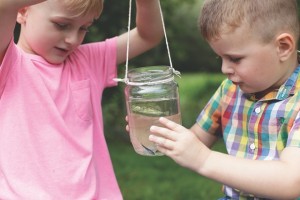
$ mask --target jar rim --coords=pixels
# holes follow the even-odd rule
[[[137,82],[139,83],[146,82],[150,83],[149,82],[153,83],[159,81],[157,82],[163,81],[163,82],[167,81],[168,82],[174,80],[174,76],[173,71],[169,66],[164,66],[160,65],[162,66],[152,66],[140,67],[132,69],[128,71],[128,78],[130,82]]]

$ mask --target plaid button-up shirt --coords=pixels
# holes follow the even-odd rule
[[[238,157],[256,160],[278,160],[280,154],[285,147],[291,146],[300,148],[300,69],[299,65],[289,79],[278,89],[270,92],[262,98],[257,99],[254,94],[245,94],[235,85],[229,79],[225,79],[198,117],[197,122],[201,127],[209,133],[222,136],[224,140],[228,154]],[[229,187],[225,186],[224,191],[226,195],[234,199],[248,199],[260,199],[251,197],[248,195]]]

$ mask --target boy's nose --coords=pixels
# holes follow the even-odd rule
[[[71,32],[67,34],[65,38],[65,42],[68,44],[75,45],[79,43],[80,43],[80,37],[78,33],[74,32]]]
[[[223,61],[222,60],[222,65],[221,69],[222,73],[226,75],[230,75],[234,74],[234,70],[231,66],[230,68],[230,64]]]

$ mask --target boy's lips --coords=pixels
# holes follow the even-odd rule
[[[57,47],[54,48],[57,50],[59,54],[64,55],[69,53],[71,51],[68,49]]]
[[[240,85],[240,83],[235,81],[233,81],[231,80],[234,85]]]
[[[69,50],[65,48],[55,47],[57,49],[61,51],[68,52]]]

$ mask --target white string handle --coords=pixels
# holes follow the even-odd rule
[[[127,43],[126,58],[126,62],[125,67],[126,67],[125,71],[125,75],[124,79],[115,78],[114,80],[117,81],[125,82],[127,84],[129,83],[128,76],[128,66],[129,58],[130,40],[130,34],[132,9],[132,0],[129,0],[129,9],[128,24],[127,33],[128,31],[127,38]],[[161,6],[159,1],[159,6],[162,23],[165,40],[167,50],[170,66],[174,74],[180,77],[180,72],[174,69],[173,66],[171,58],[171,56],[168,41],[166,31],[163,14]]]

